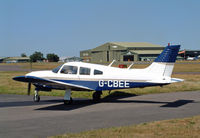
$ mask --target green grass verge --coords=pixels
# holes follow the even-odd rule
[[[88,131],[76,134],[66,134],[59,136],[54,137],[81,137],[90,138],[97,137],[101,138],[105,137],[109,137],[113,138],[118,137],[126,138],[133,137],[163,137],[178,137],[182,138],[187,137],[199,137],[200,133],[200,116],[189,118],[183,119],[179,119],[164,121],[159,121],[155,122],[123,127],[113,128]],[[163,87],[149,87],[141,89],[139,88],[119,90],[111,92],[111,95],[109,95],[108,91],[104,91],[102,97],[106,98],[107,97],[111,96],[115,97],[120,96],[120,97],[125,96],[137,95],[159,93],[173,92],[184,91],[191,91],[200,90],[200,74],[176,74],[171,77],[175,77],[185,79],[185,81],[180,83],[171,84]],[[0,71],[0,94],[23,94],[23,95],[27,94],[27,84],[19,82],[12,80],[13,77],[23,75],[28,72],[12,72]],[[175,64],[175,72],[200,72],[200,64]],[[33,66],[34,69],[49,69],[57,66],[59,63],[52,63],[54,64],[46,63],[48,64],[35,63]],[[72,91],[72,97],[79,98],[92,98],[92,92],[78,92]],[[40,95],[59,96],[64,96],[64,91],[54,91],[50,92],[40,92]],[[136,65],[133,67],[140,68],[147,65]],[[24,64],[24,68],[28,68],[28,64]],[[33,95],[33,87],[31,93]],[[18,64],[21,66],[23,64]]]
[[[157,87],[149,87],[141,89],[142,88],[127,89],[112,91],[112,95],[115,96],[120,96],[129,94],[130,95],[139,95],[144,94],[161,93],[170,92],[185,91],[189,91],[200,90],[200,74],[176,74],[171,77],[175,77],[185,79],[185,81],[180,83],[171,84],[166,86],[161,87],[163,88]],[[28,72],[1,71],[0,74],[0,94],[27,94],[27,83],[18,82],[11,79],[16,76],[24,75]],[[200,72],[200,66],[199,61],[194,61],[196,62],[182,62],[187,64],[175,64],[175,69],[173,69],[177,72],[186,72],[184,73],[191,72]],[[39,70],[42,69],[51,69],[63,63],[33,63],[32,67]],[[81,98],[79,97],[86,98],[91,98],[92,96],[92,92],[76,92],[72,91],[72,97],[76,97]],[[52,92],[40,92],[40,95],[59,96],[64,96],[64,91],[53,90]],[[14,63],[10,64],[0,64],[1,66],[8,65],[15,65],[20,66],[23,68],[29,68],[30,64],[28,63]],[[134,65],[134,68],[142,68],[148,66],[148,63],[147,65],[143,64],[138,64]],[[102,97],[106,97],[109,95],[108,91],[104,91]],[[31,94],[35,93],[33,92],[34,88],[32,86],[32,88]]]
[[[105,128],[96,130],[92,130],[79,133],[70,133],[57,136],[53,136],[49,138],[99,138],[199,138],[200,136],[200,116],[194,116],[196,117],[192,117],[181,119],[176,119],[160,121],[138,124],[140,125],[135,125],[119,127]]]
[[[174,71],[175,72],[200,72],[200,60],[196,61],[177,61],[177,64],[175,64]],[[51,63],[32,63],[32,69],[39,70],[51,70],[56,67],[64,63],[53,62],[49,62]],[[13,65],[11,66],[16,65],[26,69],[30,69],[30,63],[11,63],[7,64],[5,63],[1,63],[0,66],[2,66],[7,65],[5,66]],[[152,63],[148,63],[146,64],[135,64],[131,67],[134,68],[144,68],[150,65]],[[128,65],[132,63],[133,62],[127,62],[124,64],[128,64]],[[118,66],[117,62],[114,66]]]
[[[113,91],[111,92],[111,96],[123,96],[128,94],[131,95],[151,94],[156,93],[176,92],[181,91],[191,91],[200,90],[200,74],[193,75],[189,74],[177,74],[172,76],[180,78],[185,79],[185,81],[180,83],[171,84],[166,86],[160,87],[152,87],[140,88],[126,89]],[[27,73],[28,72],[0,72],[0,94],[20,94],[24,95],[27,94],[27,83],[18,82],[11,79],[14,78],[12,77],[23,75]],[[92,92],[77,92],[73,91],[72,93],[72,97],[77,98],[91,98],[92,96]],[[52,92],[40,92],[40,95],[51,96],[64,96],[64,91],[53,90]],[[104,91],[102,97],[106,97],[109,95],[108,91]],[[34,91],[34,87],[32,87],[31,93],[33,96]]]

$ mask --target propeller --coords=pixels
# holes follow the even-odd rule
[[[28,88],[27,95],[30,95],[31,89],[31,82],[28,83]],[[30,72],[32,72],[32,61],[30,59]]]
[[[28,86],[27,96],[28,95],[30,95],[31,87],[31,83],[29,81]]]

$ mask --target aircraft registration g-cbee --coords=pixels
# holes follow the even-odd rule
[[[40,91],[51,91],[52,89],[65,90],[64,103],[67,104],[71,104],[72,102],[71,94],[71,90],[82,91],[95,91],[93,94],[93,101],[99,101],[101,97],[102,91],[107,90],[121,89],[136,88],[141,88],[151,86],[161,86],[166,85],[172,83],[183,81],[182,79],[175,78],[171,78],[172,73],[175,61],[178,54],[179,48],[180,50],[180,45],[168,45],[163,51],[154,61],[153,63],[146,68],[142,69],[131,69],[132,64],[127,68],[123,68],[111,67],[112,63],[109,66],[88,63],[78,62],[69,62],[62,65],[52,70],[46,71],[34,71],[29,73],[24,76],[18,76],[13,78],[14,80],[28,83],[28,95],[30,95],[31,84],[35,85],[35,94],[33,99],[36,103],[40,101],[40,97],[38,93]]]

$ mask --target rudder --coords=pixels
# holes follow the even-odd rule
[[[171,63],[175,63],[176,59],[177,56],[180,48],[180,45],[170,45],[172,46],[167,46],[160,55],[156,58],[154,62],[164,62]]]
[[[149,67],[147,67],[149,73],[155,74],[157,76],[162,76],[171,77],[172,72],[174,67],[174,64],[180,48],[180,45],[170,45],[172,46],[167,46],[163,51],[154,61]]]

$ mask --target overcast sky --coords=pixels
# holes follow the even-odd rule
[[[20,56],[22,52],[29,55],[37,51],[39,51],[45,54],[50,53],[54,53],[60,56],[79,56],[80,50],[84,50],[96,47],[104,43],[113,41],[120,42],[148,42],[165,46],[169,42],[173,44],[181,44],[183,49],[200,49],[200,0],[0,0],[0,57],[5,56]]]

